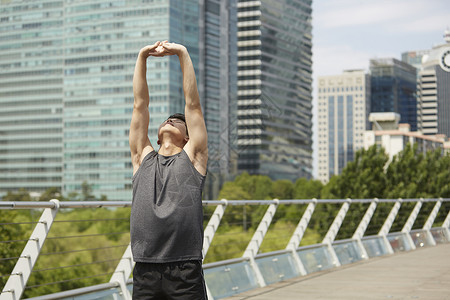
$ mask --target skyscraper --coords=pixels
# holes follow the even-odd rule
[[[330,76],[323,76],[318,78],[318,179],[325,183],[334,175],[338,175],[347,164],[354,159],[354,153],[364,146],[364,133],[368,126],[368,116],[370,112],[370,76],[361,70],[349,70],[340,75]]]
[[[235,173],[237,159],[234,150],[236,146],[237,130],[237,46],[237,0],[200,0],[199,57],[199,71],[198,86],[208,132],[208,146],[209,154],[207,179],[205,183],[204,195],[205,199],[215,199],[224,180],[228,179],[231,174]]]
[[[222,75],[216,60],[230,68],[230,59],[236,58],[236,53],[228,53],[230,36],[224,41],[232,16],[227,19],[219,19],[225,11],[233,8],[229,1],[169,0],[139,0],[129,1],[113,0],[80,2],[71,0],[27,2],[13,0],[0,6],[0,63],[2,67],[0,91],[0,132],[0,169],[0,194],[23,187],[30,191],[42,192],[49,187],[58,187],[67,195],[81,190],[83,182],[89,183],[95,196],[105,195],[112,200],[129,200],[131,196],[131,167],[128,140],[128,133],[133,105],[132,76],[138,51],[144,46],[159,40],[167,40],[183,44],[188,48],[199,79],[209,136],[212,141],[218,140],[216,127],[227,128],[228,118],[216,118],[218,113],[230,104],[229,98],[232,79],[222,86],[218,84]],[[182,87],[182,77],[177,57],[148,59],[148,79],[150,94],[150,119],[149,135],[155,147],[158,126],[172,113],[184,111],[184,99]],[[220,138],[230,138],[226,133]]]
[[[417,111],[416,88],[417,71],[416,68],[406,63],[393,58],[386,58],[382,59],[370,59],[371,86],[371,112],[394,112],[400,114],[401,118],[400,123],[406,123],[410,124],[412,132],[417,130]]]
[[[246,171],[251,174],[261,174],[268,175],[273,179],[289,179],[294,180],[300,177],[312,177],[312,101],[311,18],[311,0],[275,0],[247,1],[239,0],[238,5],[238,171]]]
[[[45,1],[33,2],[11,1],[7,3],[3,2],[0,6],[0,189],[0,195],[21,188],[37,191],[42,191],[51,187],[61,187],[63,174],[63,107],[64,91],[63,87],[64,61],[64,23],[63,19],[64,11],[63,1]]]
[[[419,73],[418,90],[418,130],[427,135],[443,134],[450,138],[450,31],[446,29],[445,36],[445,43],[434,47],[423,59],[422,67]]]

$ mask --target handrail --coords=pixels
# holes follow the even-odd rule
[[[319,203],[323,203],[336,204],[348,202],[348,199],[289,199],[285,200],[203,200],[202,202],[203,206],[228,204],[232,206],[247,205],[259,205],[282,204],[307,204],[316,202]],[[90,208],[113,207],[131,207],[133,201],[60,201],[60,208]],[[55,208],[55,204],[50,201],[0,201],[0,209],[26,209],[49,208]],[[403,203],[420,201],[425,202],[434,202],[439,201],[446,202],[450,202],[450,198],[425,198],[423,199],[377,199],[378,203],[394,203],[400,201]],[[351,199],[351,203],[371,203],[375,199]]]

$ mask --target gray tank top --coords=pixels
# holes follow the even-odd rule
[[[195,168],[184,150],[174,156],[163,156],[153,151],[146,156],[132,179],[133,185],[133,197],[130,222],[130,234],[133,257],[135,262],[159,263],[172,262],[186,260],[201,260],[203,243],[203,212],[201,199],[205,176],[200,174]]]

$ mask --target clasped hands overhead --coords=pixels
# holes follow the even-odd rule
[[[161,57],[171,55],[178,55],[184,51],[186,51],[186,48],[182,45],[174,43],[170,43],[167,41],[162,41],[164,42],[157,41],[155,44],[147,46],[145,50],[149,56]]]

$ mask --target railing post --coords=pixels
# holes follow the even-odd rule
[[[226,208],[229,202],[225,199],[220,200],[225,203],[217,206],[206,227],[204,231],[203,251],[203,258],[205,258],[211,244],[214,236],[220,224],[222,218],[224,214]]]
[[[313,198],[313,202],[309,203],[304,213],[288,243],[286,249],[291,251],[298,270],[301,275],[306,275],[307,273],[305,268],[296,251],[299,246],[314,211],[317,203],[317,199]]]
[[[416,204],[413,210],[407,220],[401,232],[406,234],[407,239],[409,242],[412,250],[416,249],[414,242],[412,239],[410,232],[411,231],[415,221],[422,206],[423,200],[423,198],[420,198]]]
[[[390,243],[387,238],[387,234],[388,234],[398,212],[400,208],[402,202],[402,198],[399,198],[392,208],[382,227],[377,235],[382,236],[382,237],[385,242],[385,244],[389,253],[393,255],[394,251]]]
[[[122,299],[127,300],[131,300],[132,298],[130,293],[127,288],[127,281],[131,274],[135,263],[132,257],[131,244],[129,244],[117,266],[109,282],[116,282],[119,284],[121,291]]]
[[[323,240],[322,243],[328,245],[328,248],[330,253],[333,258],[335,266],[339,266],[341,265],[339,260],[333,247],[332,248],[332,244],[336,237],[348,210],[351,202],[351,199],[347,199],[347,201],[343,203],[343,204],[340,210],[334,220]]]
[[[55,199],[49,200],[54,203],[54,208],[45,208],[30,237],[21,254],[10,276],[3,289],[0,299],[3,300],[20,300],[24,291],[28,280],[49,232],[60,206],[59,201]]]
[[[257,277],[257,281],[261,287],[267,286],[266,285],[265,281],[256,263],[255,258],[258,252],[264,238],[271,223],[277,209],[279,203],[279,199],[274,199],[275,203],[274,204],[270,204],[264,216],[258,226],[243,255],[245,257],[250,259],[250,264],[254,271]]]
[[[364,234],[373,215],[377,206],[378,200],[376,197],[371,203],[364,216],[358,226],[352,238],[356,240],[361,252],[362,258],[367,259],[369,258],[366,250],[361,240],[364,235]]]
[[[442,203],[442,198],[440,198],[436,203],[428,218],[423,227],[423,230],[426,230],[428,239],[431,245],[435,246],[436,244],[436,242],[430,230],[438,213]]]
[[[447,241],[450,241],[450,210],[449,212],[446,217],[446,218],[443,223],[442,226],[443,227],[447,237]]]
[[[205,258],[211,244],[214,236],[220,224],[222,218],[224,214],[226,208],[228,204],[228,202],[225,198],[220,200],[225,204],[219,205],[217,206],[206,227],[204,231],[204,237],[202,253],[203,254],[203,258]],[[208,298],[208,299],[213,300],[214,300],[210,290],[209,289],[207,285],[206,287]]]

